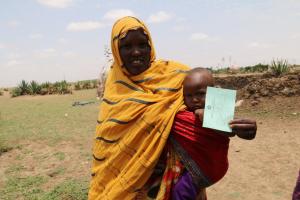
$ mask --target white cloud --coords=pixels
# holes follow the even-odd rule
[[[51,48],[46,48],[48,49],[39,50],[41,51],[36,51],[35,54],[36,55],[39,57],[44,58],[52,57],[57,55],[57,51],[55,49]]]
[[[30,34],[29,37],[31,39],[42,39],[43,37],[43,35],[38,33],[34,33],[36,34]]]
[[[160,23],[168,21],[174,17],[172,15],[167,13],[164,11],[160,11],[154,14],[150,15],[147,21],[149,23]]]
[[[190,38],[192,40],[198,40],[196,41],[203,40],[208,40],[209,36],[207,34],[203,33],[193,33]]]
[[[220,38],[215,36],[210,36],[204,33],[200,32],[195,32],[197,33],[192,33],[190,37],[190,40],[195,41],[207,41],[212,42],[220,40]]]
[[[188,29],[188,27],[184,25],[177,25],[173,27],[173,30],[177,32],[183,31]]]
[[[73,0],[37,0],[37,2],[45,6],[56,8],[64,8],[68,7],[72,4]]]
[[[292,40],[293,39],[299,39],[300,37],[300,33],[296,33],[290,36]]]
[[[268,44],[264,43],[254,42],[252,42],[248,44],[248,47],[253,48],[269,48],[273,46],[273,45]]]
[[[107,12],[106,12],[103,18],[108,20],[112,20],[114,21],[120,18],[127,16],[136,16],[133,11],[126,9],[113,9],[115,10],[111,10]]]
[[[300,16],[300,12],[294,14],[297,16]]]
[[[68,52],[64,52],[63,55],[65,57],[73,57],[77,56],[77,54],[71,51],[66,51]]]
[[[17,65],[22,63],[16,60],[9,60],[6,64],[6,66],[14,66]]]
[[[14,28],[20,25],[20,22],[16,20],[13,20],[8,22],[8,26],[12,27],[13,28]]]
[[[67,39],[63,38],[59,38],[58,42],[64,44],[68,43],[67,42]]]
[[[5,47],[5,45],[1,43],[0,44],[0,49],[4,49]]]
[[[68,25],[66,29],[69,31],[89,31],[101,28],[105,26],[104,24],[96,21],[84,21],[80,22],[73,22]]]

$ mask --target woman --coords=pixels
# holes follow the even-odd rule
[[[104,95],[98,120],[93,150],[93,155],[94,159],[92,169],[92,177],[89,194],[89,199],[93,200],[118,199],[134,199],[139,198],[144,199],[147,192],[145,185],[149,186],[149,178],[158,162],[160,156],[165,147],[168,148],[167,141],[176,112],[181,108],[183,104],[182,89],[181,85],[188,67],[184,65],[171,61],[155,60],[155,52],[149,31],[141,21],[132,17],[124,17],[115,23],[112,30],[111,41],[111,45],[114,61],[106,82]],[[168,199],[170,195],[170,184],[161,184],[156,199]],[[233,124],[233,128],[237,130],[255,130],[257,125],[246,123],[239,123]],[[164,181],[169,180],[168,173],[169,168],[167,167],[162,183],[170,183]],[[180,170],[178,173],[172,174],[171,180],[175,180],[180,174]],[[172,164],[169,158],[168,163]],[[172,155],[172,150],[168,152]]]

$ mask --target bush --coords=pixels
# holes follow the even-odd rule
[[[69,85],[68,84],[65,80],[60,82],[55,82],[53,86],[54,88],[55,93],[61,94],[65,94],[72,93],[71,89],[69,89]]]
[[[4,95],[3,94],[3,93],[0,89],[0,96]]]
[[[29,91],[29,94],[32,95],[40,94],[41,90],[41,86],[35,81],[31,81],[28,87]]]
[[[31,93],[29,91],[29,87],[28,83],[24,80],[22,80],[18,87],[20,90],[21,95],[25,95]]]
[[[288,72],[289,72],[290,68],[290,67],[287,60],[286,59],[282,59],[280,60],[273,60],[272,59],[270,68],[272,72],[272,73],[276,75],[277,76],[284,74]]]
[[[44,82],[46,83],[42,83],[41,86],[41,90],[40,94],[43,95],[48,94],[52,94],[53,92],[53,85],[49,82]]]
[[[240,68],[240,71],[246,73],[262,72],[268,71],[269,67],[269,65],[265,65],[260,63],[259,64],[252,66],[248,66]]]
[[[15,97],[23,95],[22,94],[22,90],[18,87],[14,88],[11,92],[11,97]]]
[[[81,85],[79,80],[78,82],[76,82],[74,86],[75,90],[80,90],[81,89]]]

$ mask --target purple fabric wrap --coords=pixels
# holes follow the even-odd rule
[[[197,196],[198,190],[196,186],[193,182],[192,178],[188,171],[185,171],[179,179],[172,190],[172,200],[195,200]]]
[[[300,200],[300,171],[299,169],[299,173],[295,188],[293,193],[293,197],[292,200]]]

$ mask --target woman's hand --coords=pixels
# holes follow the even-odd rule
[[[243,139],[250,140],[254,139],[256,135],[257,127],[256,122],[255,120],[247,119],[233,119],[229,124],[232,129],[233,132],[239,137]]]

